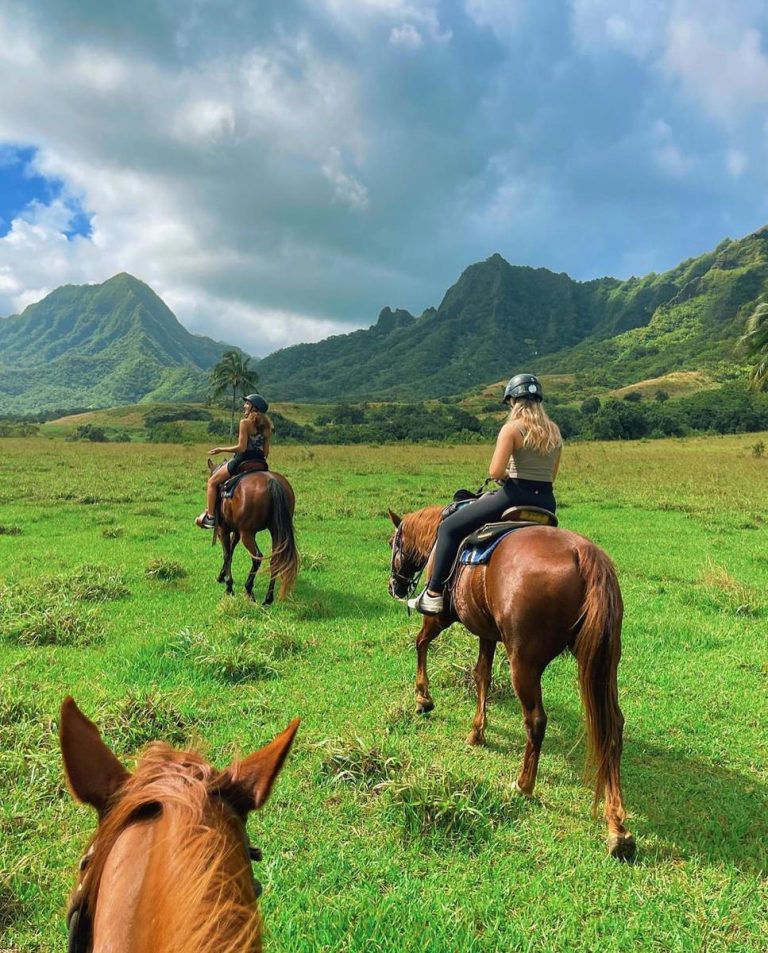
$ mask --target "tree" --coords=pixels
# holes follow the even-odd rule
[[[258,376],[255,370],[249,366],[250,358],[246,356],[240,351],[231,350],[224,353],[222,357],[212,370],[210,378],[211,391],[214,397],[228,394],[231,388],[232,399],[231,408],[230,439],[234,433],[234,419],[236,398],[238,390],[245,393],[254,389],[258,381]]]
[[[748,356],[756,361],[749,374],[749,385],[751,390],[762,391],[768,387],[768,302],[760,302],[747,322],[745,332],[740,341]]]

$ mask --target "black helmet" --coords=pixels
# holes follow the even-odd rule
[[[255,409],[262,413],[266,413],[268,409],[268,402],[259,394],[255,393],[246,396],[242,399],[251,403]]]
[[[543,393],[541,385],[539,381],[534,375],[523,373],[517,375],[510,379],[505,388],[503,402],[507,404],[511,400],[519,397],[541,401],[543,398]]]

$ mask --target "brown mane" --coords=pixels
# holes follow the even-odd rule
[[[164,743],[156,742],[149,746],[135,772],[118,791],[90,844],[92,852],[83,888],[84,903],[93,913],[106,861],[118,837],[133,821],[159,812],[157,823],[163,825],[163,842],[171,841],[170,862],[173,869],[152,901],[167,914],[156,927],[154,950],[158,953],[168,950],[194,950],[198,953],[232,953],[260,949],[260,919],[255,903],[226,899],[228,895],[242,896],[243,892],[233,883],[238,851],[245,855],[241,823],[223,796],[229,775],[217,771],[195,752],[179,752]],[[243,875],[250,882],[250,865],[242,864]]]
[[[433,505],[403,516],[402,523],[402,535],[403,545],[406,550],[426,562],[434,544],[441,515],[444,507],[437,505]]]

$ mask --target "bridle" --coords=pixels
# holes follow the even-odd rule
[[[405,562],[405,556],[402,541],[402,521],[396,529],[392,544],[392,550],[390,572],[391,578],[396,580],[406,587],[407,591],[405,598],[411,596],[418,586],[419,580],[424,567],[417,569],[414,573],[408,574],[395,569],[395,559],[398,555],[401,568]]]
[[[85,892],[84,888],[87,881],[89,866],[95,851],[95,839],[86,853],[80,860],[79,869],[82,873],[82,877],[77,885],[73,899],[68,910],[66,919],[68,932],[68,940],[67,953],[88,953],[92,949],[93,935],[93,917],[92,912],[85,901]],[[262,850],[252,845],[244,832],[245,848],[251,864],[262,861]],[[256,900],[263,894],[263,887],[261,883],[252,873],[253,886]]]

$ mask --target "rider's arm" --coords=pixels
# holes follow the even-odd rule
[[[558,472],[561,459],[562,451],[562,446],[559,451],[553,467],[552,482],[554,482]]]
[[[223,447],[215,448],[209,452],[213,455],[219,453],[241,453],[246,450],[248,442],[248,422],[245,418],[240,421],[239,428],[239,439],[237,445],[230,447]]]
[[[495,448],[488,472],[491,479],[501,480],[505,477],[510,457],[514,448],[520,444],[522,440],[519,429],[515,423],[507,422],[502,427],[498,435]]]

